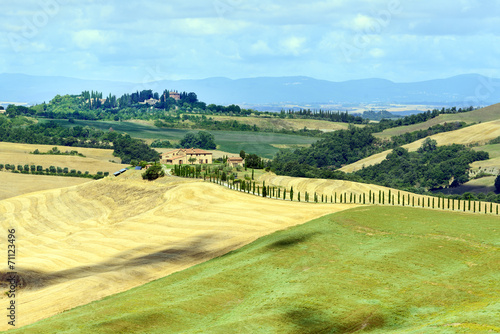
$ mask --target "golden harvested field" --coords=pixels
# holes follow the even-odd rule
[[[120,158],[113,156],[113,149],[98,149],[92,148],[72,147],[52,145],[30,144],[16,143],[0,142],[0,154],[7,153],[13,153],[28,154],[33,151],[37,149],[41,152],[46,152],[57,146],[60,151],[62,152],[75,150],[84,155],[88,158],[92,158],[98,160],[106,162],[113,160],[117,162],[121,162]]]
[[[337,200],[341,194],[348,194],[352,193],[358,196],[364,194],[368,195],[370,190],[374,193],[378,194],[379,191],[385,192],[386,202],[388,201],[388,195],[389,189],[391,189],[393,194],[397,194],[398,191],[384,186],[374,185],[341,180],[315,179],[291,177],[285,176],[278,176],[270,173],[266,173],[258,178],[259,183],[264,181],[267,185],[269,185],[286,188],[288,192],[293,185],[295,200],[297,197],[297,192],[301,192],[303,196],[306,191],[310,194],[314,194],[315,192],[321,197],[322,194],[328,197],[328,202],[330,202],[330,197],[336,193],[337,193]],[[415,199],[422,198],[426,198],[429,196],[422,196],[403,191],[400,191],[401,196],[408,196],[410,193]]]
[[[454,114],[444,114],[429,120],[427,122],[394,128],[385,130],[381,133],[375,134],[376,137],[383,138],[388,138],[396,135],[400,135],[407,132],[411,132],[419,130],[425,130],[432,126],[449,122],[463,121],[467,123],[488,122],[500,119],[500,104],[497,104],[469,112]]]
[[[497,120],[475,125],[454,131],[441,133],[428,137],[437,141],[438,145],[465,144],[463,145],[478,143],[483,145],[487,143],[487,142],[500,136],[500,120]],[[358,161],[352,164],[343,167],[339,170],[349,173],[354,172],[364,167],[377,164],[384,160],[387,155],[392,150],[388,150],[383,152]],[[410,151],[416,151],[421,145],[425,138],[422,139],[415,142],[402,146]]]
[[[67,188],[43,191],[0,201],[0,222],[3,231],[15,227],[18,250],[16,257],[16,270],[23,288],[15,294],[18,316],[17,328],[77,306],[135,287],[229,252],[275,231],[306,222],[326,214],[354,207],[356,205],[316,205],[267,199],[230,190],[208,182],[167,177],[155,182],[142,181],[139,171],[128,171],[123,176],[101,180]],[[7,233],[1,233],[0,243],[6,244]],[[3,292],[0,299],[3,306],[8,300]],[[7,329],[5,321],[0,323],[0,330]]]
[[[67,177],[57,176],[18,174],[3,171],[5,172],[0,172],[0,200],[25,194],[38,191],[60,188],[77,185],[94,181],[86,178]]]
[[[36,155],[28,153],[37,149],[41,152],[46,152],[52,149],[53,145],[39,145],[11,143],[0,142],[0,163],[4,164],[25,165],[40,165],[46,168],[52,166],[79,170],[83,173],[88,170],[90,174],[95,174],[99,171],[112,173],[125,167],[126,165],[110,162],[110,160],[120,162],[120,159],[112,155],[113,150],[107,150],[87,148],[57,146],[61,152],[75,150],[87,157],[56,155]]]

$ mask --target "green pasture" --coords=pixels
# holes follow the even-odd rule
[[[214,135],[216,144],[220,150],[232,153],[238,153],[243,150],[248,153],[253,153],[266,158],[272,158],[279,149],[271,145],[298,145],[311,144],[317,141],[318,138],[262,132],[213,131],[208,131]],[[167,129],[141,124],[129,122],[95,121],[75,120],[75,123],[70,123],[66,120],[54,120],[59,124],[66,127],[81,126],[88,126],[107,131],[111,128],[116,131],[128,133],[131,137],[149,140],[159,139],[164,140],[180,140],[189,132],[196,132],[200,130]]]
[[[298,333],[496,333],[500,332],[500,221],[498,217],[434,211],[414,208],[366,206],[323,217],[299,226],[264,237],[249,245],[220,257],[142,286],[69,311],[10,333]]]

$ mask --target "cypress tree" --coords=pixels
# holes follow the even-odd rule
[[[396,204],[394,203],[395,201],[394,195],[392,195],[392,205]]]
[[[363,193],[363,204],[367,204],[365,202],[365,193]]]
[[[391,204],[391,189],[389,189],[388,202],[388,204]]]
[[[293,201],[294,194],[293,189],[293,185],[290,190],[290,200]]]
[[[353,196],[352,191],[350,194],[350,198],[349,203],[352,203],[353,201]]]
[[[283,192],[283,200],[286,200],[286,187]]]
[[[400,193],[398,190],[398,205],[400,205]]]
[[[414,202],[414,197],[412,197],[412,207],[416,206],[414,205],[415,203],[414,204],[415,200]]]
[[[493,213],[493,203],[490,203],[490,213]]]
[[[298,200],[300,203],[300,192],[298,192]]]
[[[267,195],[267,189],[264,185],[262,189],[262,197],[266,197]]]

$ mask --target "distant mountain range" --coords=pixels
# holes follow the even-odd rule
[[[325,105],[376,104],[382,105],[397,104],[437,104],[463,106],[482,106],[500,102],[500,79],[486,77],[476,74],[461,75],[449,78],[410,83],[397,83],[382,79],[369,79],[335,82],[305,77],[266,77],[239,79],[235,80],[219,77],[197,80],[166,80],[147,83],[133,83],[97,80],[85,80],[65,77],[35,76],[5,73],[0,75],[0,102],[22,102],[31,104],[47,102],[58,94],[79,94],[84,90],[97,90],[106,95],[110,93],[120,96],[125,93],[129,93],[146,89],[161,92],[165,89],[191,92],[195,92],[201,101],[223,105],[236,104],[248,106],[265,105]]]

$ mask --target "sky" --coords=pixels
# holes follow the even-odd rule
[[[2,16],[0,20],[0,73],[20,73],[32,75],[59,76],[140,83],[159,80],[200,79],[212,77],[225,77],[233,79],[255,77],[304,76],[333,81],[372,78],[381,78],[399,82],[414,82],[472,73],[500,78],[500,0],[332,0],[320,1],[270,0],[266,1],[244,0],[143,0],[139,1],[57,0],[2,1]]]

